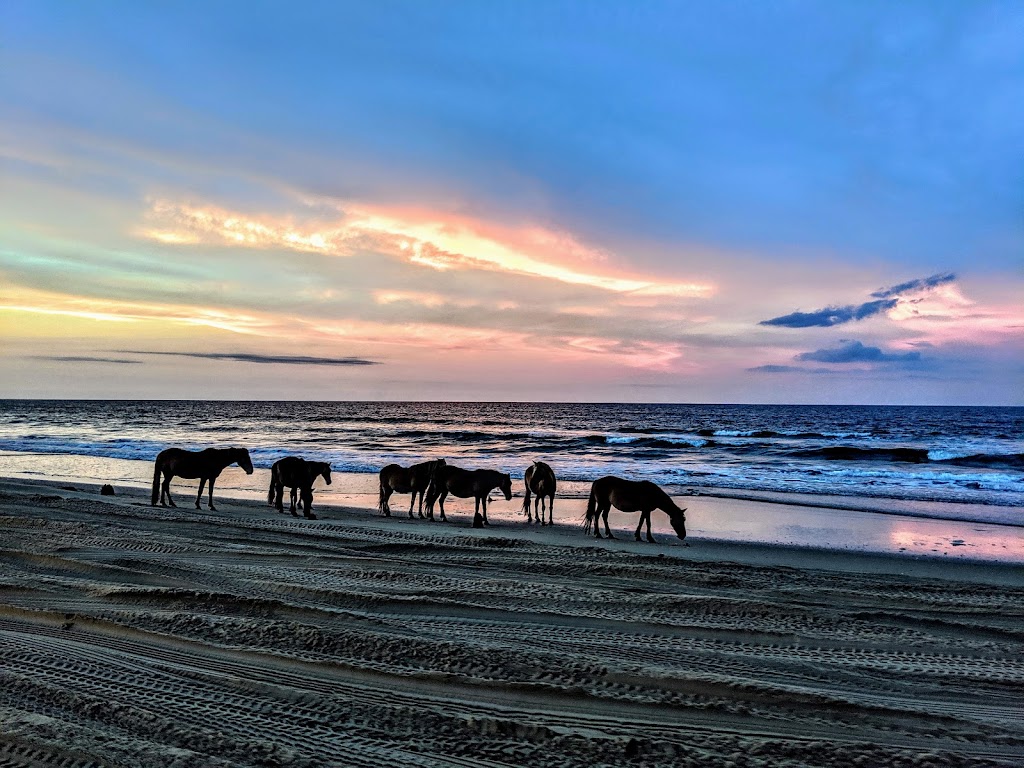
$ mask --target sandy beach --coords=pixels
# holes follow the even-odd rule
[[[152,508],[138,489],[102,498],[94,485],[0,480],[0,764],[7,766],[633,765],[834,766],[1012,766],[1024,762],[1024,570],[1017,566],[822,551],[694,539],[690,547],[590,541],[572,524],[541,530],[506,523],[475,531],[464,518],[446,526],[400,517],[382,519],[373,510],[320,505],[318,521],[295,520],[250,499],[218,499],[219,512],[197,511],[178,493],[179,509]]]

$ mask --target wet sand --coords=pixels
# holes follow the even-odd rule
[[[447,525],[405,518],[384,519],[366,508],[319,505],[317,522],[282,516],[256,501],[218,496],[219,512],[196,511],[185,493],[176,494],[179,509],[151,508],[141,488],[101,498],[93,485],[0,479],[0,766],[325,766],[593,766],[597,765],[736,766],[1007,766],[1024,764],[1024,568],[1006,564],[737,543],[693,536],[692,546],[636,544],[626,529],[621,540],[596,542],[568,524],[541,530],[511,518],[477,531],[459,511]]]

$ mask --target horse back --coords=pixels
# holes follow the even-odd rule
[[[177,448],[169,448],[160,452],[156,459],[156,470],[189,479],[193,479],[202,476],[203,460],[205,452],[195,452]]]
[[[308,483],[306,461],[298,457],[290,456],[279,460],[272,467],[272,477],[276,482],[288,487],[302,487]]]
[[[546,496],[554,494],[556,486],[556,481],[554,473],[550,466],[544,462],[537,461],[527,471],[526,476],[526,480],[533,492],[540,496]]]
[[[393,490],[400,493],[411,493],[410,470],[397,464],[390,464],[381,469],[379,475],[380,484]]]

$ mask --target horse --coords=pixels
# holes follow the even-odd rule
[[[587,508],[584,529],[588,534],[593,524],[595,538],[601,538],[599,517],[603,520],[607,538],[614,539],[608,524],[608,515],[612,505],[624,512],[640,512],[640,521],[635,532],[636,541],[641,541],[640,533],[642,526],[646,523],[648,542],[656,543],[651,531],[650,517],[653,509],[660,509],[668,514],[672,526],[680,540],[686,539],[685,516],[686,509],[680,509],[661,488],[649,481],[631,481],[613,476],[605,476],[595,481],[592,486]]]
[[[531,513],[531,492],[535,495],[533,513],[541,525],[545,524],[544,520],[545,496],[551,500],[548,509],[548,524],[553,524],[553,505],[556,486],[556,479],[552,468],[544,462],[536,461],[525,471],[524,478],[526,489],[522,509],[528,517],[528,522],[534,522]],[[540,511],[536,510],[539,505]]]
[[[151,506],[156,506],[159,496],[160,506],[166,506],[165,500],[172,507],[177,507],[170,494],[169,487],[171,479],[176,476],[188,479],[201,479],[195,505],[199,510],[205,484],[209,481],[209,509],[215,511],[213,497],[215,480],[227,466],[237,463],[249,476],[253,473],[253,467],[247,448],[230,448],[222,449],[210,448],[197,452],[176,448],[169,448],[160,452],[156,458],[152,489]],[[164,479],[161,488],[160,479],[161,473]]]
[[[446,466],[445,458],[414,464],[407,468],[394,464],[387,465],[379,471],[380,484],[378,509],[387,517],[391,516],[389,500],[393,493],[412,493],[409,515],[412,519],[417,495],[419,495],[419,518],[424,518],[423,510],[424,496],[437,469]]]
[[[489,525],[486,513],[489,493],[496,488],[501,489],[507,501],[512,499],[511,480],[510,475],[493,470],[479,469],[471,471],[448,465],[439,469],[435,474],[427,494],[428,517],[433,518],[433,507],[435,500],[439,502],[441,522],[446,521],[443,503],[449,493],[460,498],[475,497],[475,512],[479,515],[482,506],[482,520],[485,525]]]
[[[304,516],[308,519],[317,519],[311,511],[313,492],[312,486],[316,478],[322,476],[327,485],[331,485],[331,468],[328,463],[310,461],[297,457],[289,456],[274,463],[271,470],[271,476],[268,494],[268,504],[276,507],[279,512],[283,513],[283,487],[290,486],[290,511],[293,517],[298,517],[296,510],[296,495],[300,492]]]

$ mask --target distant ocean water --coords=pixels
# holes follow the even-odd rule
[[[0,400],[0,451],[150,460],[164,447],[245,446],[258,467],[266,467],[289,453],[330,462],[338,472],[373,473],[391,461],[406,464],[430,457],[444,457],[457,466],[501,468],[519,479],[530,462],[540,458],[553,465],[560,479],[587,482],[608,473],[655,481],[674,493],[692,489],[883,498],[1024,508],[1024,407],[945,407],[331,402],[76,401],[36,401]]]

